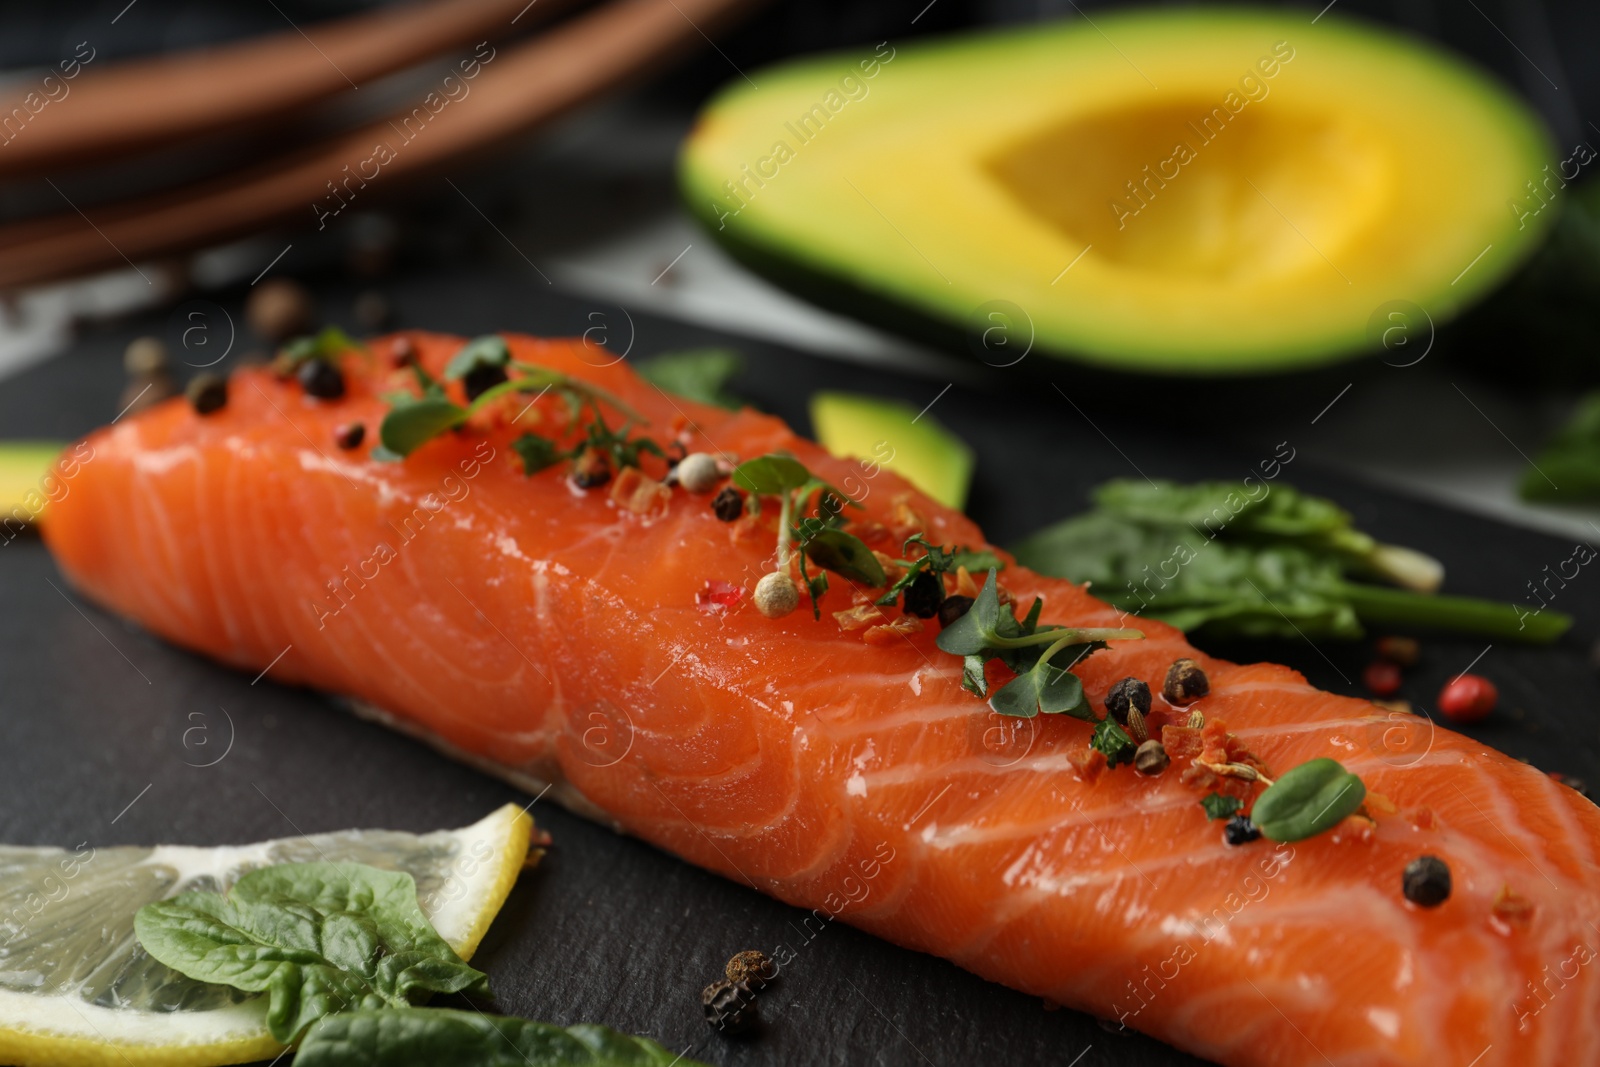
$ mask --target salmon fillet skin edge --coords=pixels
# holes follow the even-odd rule
[[[567,410],[556,396],[522,396],[394,462],[371,458],[389,393],[414,380],[391,356],[407,346],[437,376],[463,339],[411,331],[339,355],[346,395],[322,401],[264,367],[234,372],[224,408],[202,417],[180,397],[125,418],[77,443],[62,462],[67,495],[52,503],[41,530],[60,568],[82,594],[166,638],[243,670],[336,694],[443,749],[726,877],[1020,990],[1128,1026],[1225,1065],[1600,1065],[1600,809],[1566,786],[1475,741],[1359,699],[1323,694],[1283,665],[1239,665],[1203,656],[1167,625],[1121,615],[1075,584],[1006,565],[999,580],[1021,609],[1043,597],[1043,623],[1142,629],[1146,639],[1117,641],[1075,666],[1097,716],[1112,683],[1134,675],[1156,691],[1153,722],[1169,711],[1159,685],[1175,658],[1197,659],[1212,686],[1195,707],[1277,775],[1309,759],[1332,756],[1365,781],[1364,812],[1309,840],[1231,845],[1201,807],[1188,756],[1154,777],[1085,760],[1092,726],[1071,717],[1003,718],[961,686],[962,659],[936,648],[939,621],[852,631],[832,616],[866,599],[836,574],[816,620],[808,604],[777,620],[758,613],[750,592],[774,562],[776,506],[755,519],[719,520],[709,495],[632,476],[584,491],[560,464],[528,476],[510,443],[524,431],[555,432]],[[876,464],[833,457],[767,414],[719,409],[668,395],[582,342],[506,336],[514,359],[558,370],[609,391],[650,420],[638,433],[739,461],[782,450],[863,502],[847,529],[900,536],[914,525],[935,545],[987,546],[979,528]],[[1454,891],[1434,909],[1404,899],[1401,871],[1424,853],[1448,863]],[[360,421],[367,429],[360,447],[340,449],[336,429]],[[644,456],[644,474],[664,480],[666,464]]]

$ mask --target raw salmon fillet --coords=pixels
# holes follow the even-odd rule
[[[774,556],[773,526],[718,520],[706,495],[665,489],[640,513],[606,487],[578,490],[560,465],[527,477],[509,444],[522,429],[558,426],[563,408],[553,396],[429,442],[401,463],[370,459],[387,392],[411,379],[388,360],[392,338],[341,358],[348,395],[324,402],[262,368],[235,373],[225,409],[203,417],[177,399],[95,433],[43,532],[61,568],[82,593],[173,641],[252,672],[342,695],[448,750],[725,876],[1026,992],[1125,1024],[1224,1065],[1600,1064],[1600,808],[1536,770],[1424,721],[1316,690],[1288,667],[1211,660],[1164,624],[1134,619],[1146,640],[1116,642],[1077,667],[1098,715],[1109,686],[1129,674],[1159,685],[1174,658],[1197,658],[1212,688],[1197,706],[1276,773],[1327,755],[1363,777],[1368,812],[1308,841],[1228,846],[1183,777],[1184,755],[1158,778],[1086,762],[1090,725],[1064,716],[1006,720],[960,687],[961,659],[936,649],[937,619],[914,632],[843,630],[831,613],[853,605],[849,584],[836,576],[819,622],[807,606],[775,621],[756,612],[749,593]],[[650,419],[649,434],[740,460],[783,449],[865,503],[851,529],[922,527],[933,544],[984,546],[980,529],[881,468],[832,457],[766,414],[710,408],[665,394],[581,343],[509,337],[514,358],[566,371],[612,391]],[[1011,566],[999,577],[1021,606],[1042,595],[1045,623],[1116,627],[1128,621],[1077,586]],[[1402,868],[1423,852],[1449,862],[1454,894],[1433,910],[1403,899]],[[462,340],[418,333],[405,336],[436,375]],[[359,449],[336,447],[335,428],[359,420],[368,430]]]

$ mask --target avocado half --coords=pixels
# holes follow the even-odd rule
[[[1036,350],[1124,371],[1195,375],[1281,372],[1331,362],[1373,348],[1398,307],[1419,309],[1438,326],[1494,288],[1541,244],[1554,219],[1557,155],[1541,119],[1485,75],[1430,44],[1330,15],[1312,23],[1299,12],[1163,8],[812,57],[765,69],[727,87],[706,107],[682,150],[679,179],[689,207],[737,258],[814,300],[926,338],[963,339],[993,364]]]

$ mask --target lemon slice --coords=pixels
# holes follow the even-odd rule
[[[0,846],[0,1062],[24,1067],[161,1065],[168,1067],[206,1067],[271,1059],[284,1049],[269,1036],[265,1023],[266,997],[190,980],[149,957],[134,939],[134,915],[143,904],[192,890],[224,890],[249,870],[284,862],[357,862],[413,875],[422,909],[447,943],[464,959],[470,958],[510,891],[528,855],[533,820],[518,806],[509,804],[472,826],[420,835],[395,831],[353,830],[220,848],[174,846],[58,849]]]

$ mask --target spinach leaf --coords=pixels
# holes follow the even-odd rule
[[[1360,806],[1366,796],[1366,789],[1360,778],[1349,772],[1337,761],[1330,758],[1318,758],[1299,765],[1283,775],[1257,798],[1251,812],[1251,819],[1264,836],[1280,842],[1298,841],[1326,831],[1336,825]]]
[[[699,402],[736,410],[744,403],[725,388],[728,382],[744,369],[743,357],[730,349],[705,348],[662,354],[640,363],[637,368],[641,376],[664,391]]]
[[[135,932],[151,957],[191,978],[269,995],[267,1025],[274,1039],[289,1044],[309,1025],[327,1014],[361,1008],[403,1008],[425,993],[487,992],[487,976],[465,964],[434,929],[420,909],[412,876],[352,863],[306,863],[269,866],[244,874],[228,893],[192,892],[143,906],[135,916]]]
[[[469,1067],[673,1067],[704,1067],[696,1062],[680,1058],[653,1041],[624,1035],[596,1025],[582,1025],[565,1028],[520,1019],[443,1009],[415,1008],[383,1011],[362,1010],[326,1016],[309,1031],[294,1060],[296,1067]]]
[[[1519,495],[1530,501],[1566,503],[1600,500],[1600,391],[1583,397],[1569,419],[1548,442],[1522,478]]]
[[[1013,547],[1018,563],[1045,574],[1091,584],[1092,593],[1122,610],[1223,639],[1354,639],[1363,635],[1363,624],[1431,629],[1482,635],[1500,640],[1545,643],[1562,635],[1572,620],[1559,613],[1476,599],[1427,594],[1351,580],[1365,568],[1311,532],[1333,521],[1321,505],[1301,505],[1316,498],[1284,495],[1287,503],[1274,513],[1284,530],[1298,525],[1300,533],[1274,540],[1259,523],[1249,537],[1241,535],[1239,517],[1213,540],[1204,524],[1188,525],[1175,519],[1201,517],[1200,504],[1220,497],[1178,489],[1170,510],[1175,521],[1158,523],[1156,499],[1147,485],[1138,493],[1117,482],[1118,494],[1095,494],[1112,501],[1115,510],[1094,510],[1047,527]],[[1411,550],[1376,544],[1371,557],[1420,573],[1428,568],[1399,562]],[[1267,500],[1275,499],[1289,487],[1279,486]]]

